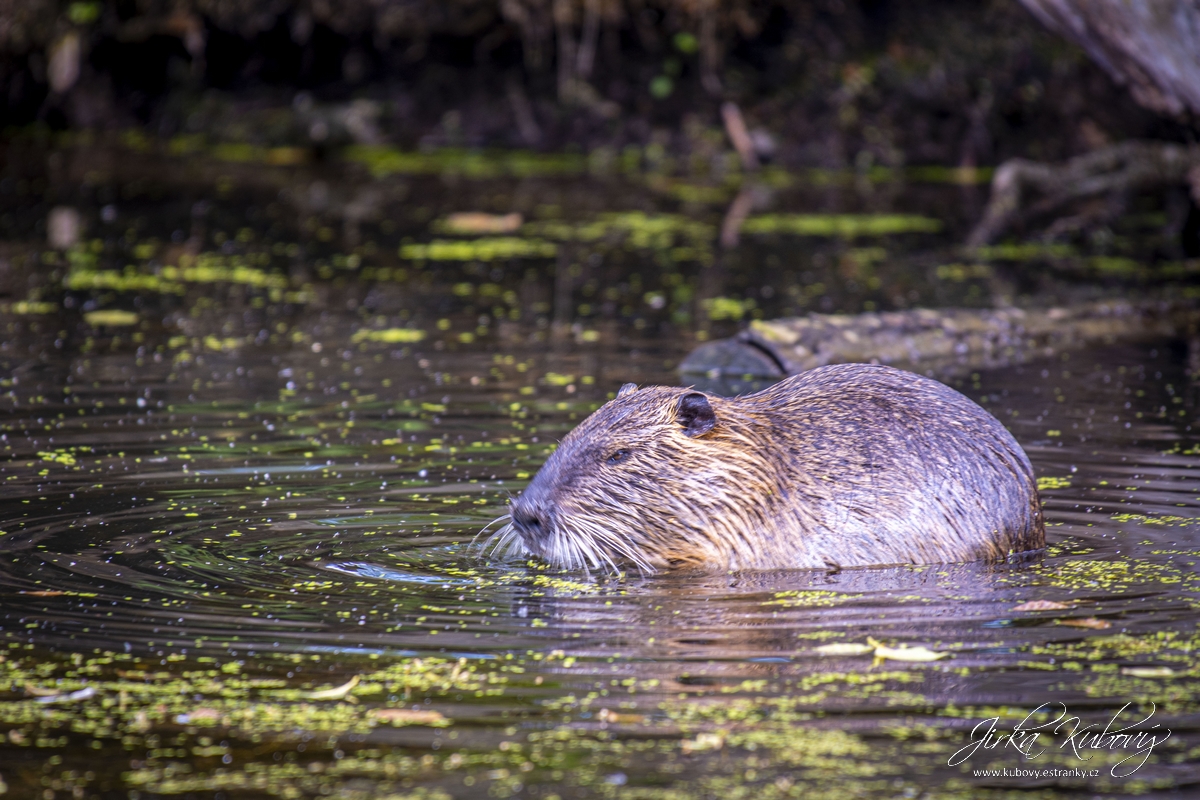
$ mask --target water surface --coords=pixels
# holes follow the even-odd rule
[[[231,175],[223,193],[173,172],[29,178],[10,151],[4,216],[13,270],[37,258],[0,320],[0,482],[0,778],[15,797],[937,797],[1184,795],[1200,781],[1196,755],[1200,579],[1196,350],[1183,341],[1115,345],[948,380],[1004,420],[1031,456],[1043,491],[1050,548],[1024,563],[809,572],[595,576],[482,558],[472,542],[531,477],[556,441],[625,382],[678,384],[674,367],[691,347],[756,315],[989,302],[1038,289],[1052,299],[1079,291],[1060,273],[1030,277],[1012,252],[973,263],[951,246],[966,217],[961,186],[802,183],[775,192],[758,228],[736,252],[723,252],[714,240],[732,191],[717,185],[710,206],[647,190],[650,177],[350,175],[322,166]],[[1037,759],[1000,745],[955,760],[983,719],[1007,732],[1041,706],[1053,721],[1061,705],[1083,725],[1138,721],[1165,740],[1142,762],[1110,748],[1077,753],[1049,734]],[[903,213],[940,221],[933,231],[825,235],[794,215]],[[513,243],[445,233],[448,213],[518,207],[526,218]],[[65,252],[49,250],[30,233],[53,204],[77,209],[89,232]],[[821,653],[818,647],[873,641],[949,654],[928,662]],[[981,769],[1058,769],[1071,774],[983,776]],[[434,243],[454,240],[465,256],[438,260]],[[67,174],[83,151],[55,152]],[[1111,279],[1141,285],[1146,271]]]

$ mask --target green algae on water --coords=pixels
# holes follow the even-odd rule
[[[443,148],[430,151],[404,151],[390,146],[358,145],[345,149],[343,158],[366,166],[376,178],[394,175],[462,175],[469,178],[482,179],[505,177],[540,177],[575,176],[587,172],[588,162],[584,156],[569,153],[545,154],[516,150],[475,151],[452,148]]]
[[[422,341],[425,337],[425,331],[411,328],[390,328],[381,330],[365,329],[360,329],[351,336],[351,343],[358,343],[366,341],[392,344],[399,343],[413,343]]]
[[[972,252],[977,258],[988,260],[1011,261],[1027,261],[1043,259],[1063,259],[1077,255],[1077,251],[1074,247],[1065,244],[1013,243],[1006,243],[975,248]]]
[[[880,214],[844,215],[826,214],[769,214],[749,217],[742,227],[742,232],[748,234],[789,234],[794,235],[839,237],[848,239],[865,236],[881,236],[910,233],[935,233],[941,230],[942,222],[937,219],[915,215]]]

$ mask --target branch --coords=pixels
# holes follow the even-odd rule
[[[983,218],[968,237],[967,246],[978,247],[994,241],[1012,227],[1055,212],[1071,202],[1102,195],[1129,192],[1160,186],[1189,183],[1189,171],[1200,166],[1200,147],[1140,141],[1131,141],[1076,157],[1061,165],[1054,165],[1020,159],[1009,160],[1000,166],[993,177],[990,201]]]

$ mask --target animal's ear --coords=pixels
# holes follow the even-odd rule
[[[677,420],[684,428],[685,435],[692,437],[702,436],[712,430],[716,423],[716,415],[706,396],[697,392],[692,392],[681,396],[677,406]]]
[[[617,399],[637,391],[638,387],[636,383],[626,383],[621,386],[616,395]]]

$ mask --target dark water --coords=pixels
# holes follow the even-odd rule
[[[1042,484],[1051,547],[1029,563],[811,572],[594,576],[481,558],[471,542],[526,482],[557,439],[625,382],[678,383],[673,367],[698,340],[731,332],[752,315],[986,302],[1036,291],[1050,297],[1143,286],[1148,268],[1097,278],[1096,258],[1121,259],[1122,240],[1035,271],[1016,261],[970,262],[951,248],[969,218],[971,189],[933,184],[806,181],[772,191],[760,213],[917,214],[941,221],[941,232],[852,237],[752,234],[731,254],[714,245],[732,189],[711,185],[711,201],[682,200],[653,175],[452,176],[434,169],[373,178],[344,164],[279,169],[92,150],[39,151],[29,143],[9,146],[3,197],[8,301],[0,350],[0,505],[0,778],[11,797],[627,797],[638,798],[1188,796],[1198,784],[1199,511],[1196,354],[1184,341],[1115,345],[953,381],[1008,424],[1030,455]],[[504,257],[482,255],[476,238],[438,233],[448,212],[518,210],[526,217]],[[819,652],[818,648],[871,640],[950,655],[918,662]],[[53,206],[75,209],[86,231],[65,253],[46,249],[44,223]],[[465,259],[405,259],[403,247],[439,240],[476,243]],[[1039,744],[982,737],[994,716],[996,735],[1045,724]],[[1143,738],[1086,740],[1109,726]],[[1016,610],[1034,600],[1062,607]]]

